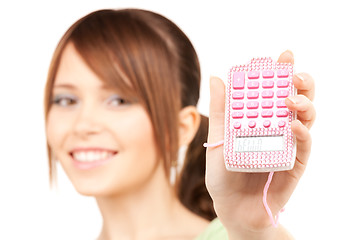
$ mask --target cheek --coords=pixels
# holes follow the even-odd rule
[[[52,111],[50,110],[46,124],[46,136],[48,143],[54,152],[59,145],[59,141],[63,132],[64,131],[59,131],[60,124],[59,126],[57,119],[54,115]]]
[[[117,171],[122,172],[128,171],[126,175],[129,179],[137,179],[140,181],[150,177],[159,161],[155,142],[153,129],[149,118],[144,111],[140,111],[130,117],[122,120],[112,125],[117,127],[114,131],[116,135],[115,137],[121,145],[119,156],[120,160],[115,162],[122,166],[127,165],[126,169],[121,169],[120,165]]]
[[[110,125],[114,127],[112,132],[116,135],[114,137],[119,144],[120,148],[116,161],[112,163],[108,173],[109,178],[108,181],[111,192],[118,191],[124,191],[132,189],[132,190],[146,185],[153,176],[155,171],[159,165],[159,159],[157,154],[153,130],[149,117],[147,116],[145,112],[138,112],[129,117],[124,118],[120,121],[115,121]]]
[[[46,134],[48,142],[52,150],[56,155],[59,151],[63,144],[65,136],[67,131],[68,125],[63,117],[55,112],[50,110],[46,124]]]
[[[110,125],[115,126],[114,132],[116,136],[113,137],[117,138],[127,149],[137,150],[136,153],[141,153],[142,149],[148,151],[155,148],[155,141],[152,127],[151,122],[149,118],[146,114],[142,112],[137,112],[139,113],[134,114],[130,117],[123,118],[121,121],[114,122]]]

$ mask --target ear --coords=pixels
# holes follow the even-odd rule
[[[196,134],[200,124],[201,117],[195,106],[189,106],[182,108],[179,114],[179,142],[180,146],[189,145]]]

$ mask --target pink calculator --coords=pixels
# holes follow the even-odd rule
[[[224,151],[226,168],[231,171],[248,172],[267,172],[287,170],[292,169],[295,161],[296,149],[295,138],[291,130],[291,123],[296,117],[296,113],[288,109],[285,104],[285,99],[297,93],[293,83],[293,66],[289,63],[279,63],[275,62],[270,58],[254,58],[248,64],[232,67],[229,72],[226,90],[225,133]]]

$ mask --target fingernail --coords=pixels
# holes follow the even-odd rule
[[[291,59],[292,62],[294,59],[294,55],[292,51],[290,50],[286,50],[285,52]]]
[[[293,57],[294,55],[292,51],[288,49],[285,51],[285,52],[291,56]]]
[[[303,76],[299,74],[295,74],[295,76],[303,82],[305,81],[304,77]]]
[[[290,97],[287,98],[291,103],[296,104],[297,104],[296,100],[292,97]]]

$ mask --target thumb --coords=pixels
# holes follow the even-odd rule
[[[216,77],[210,77],[210,101],[209,124],[209,131],[208,142],[213,143],[218,142],[224,139],[224,134],[225,100],[225,86],[223,82],[220,78]]]

